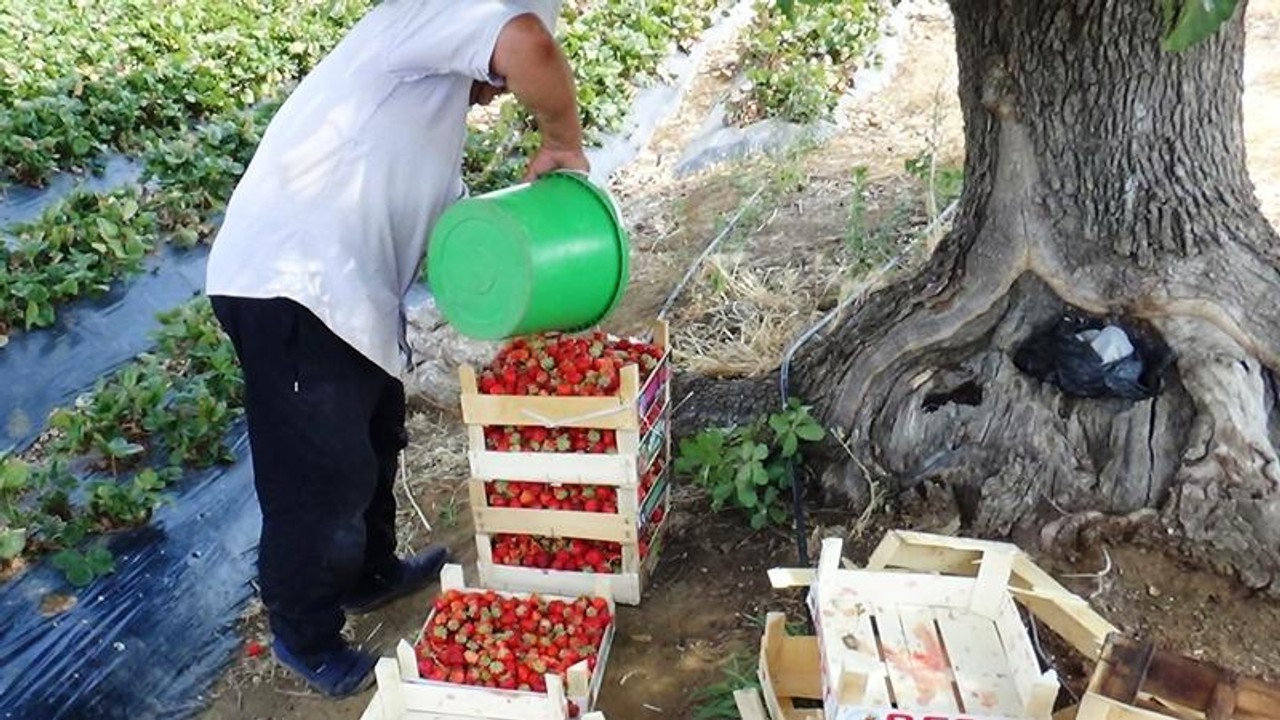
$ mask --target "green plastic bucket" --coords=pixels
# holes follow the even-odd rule
[[[536,181],[457,202],[442,215],[430,236],[428,256],[428,284],[445,318],[462,334],[477,339],[494,340],[551,330],[574,331],[595,325],[608,315],[621,300],[629,275],[629,245],[618,209],[608,193],[592,184],[583,174],[563,171],[546,175]]]

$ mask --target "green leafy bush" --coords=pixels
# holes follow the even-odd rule
[[[157,186],[148,196],[148,205],[157,216],[160,228],[176,246],[188,247],[213,236],[213,216],[222,211],[249,163],[271,118],[281,102],[274,100],[260,106],[230,113],[151,146],[142,155],[144,169],[142,181]]]
[[[663,58],[675,47],[687,43],[709,25],[718,0],[607,0],[600,2],[571,2],[564,5],[558,36],[574,72],[583,125],[589,143],[622,127],[637,89],[653,79]],[[468,144],[464,175],[472,192],[484,192],[510,185],[521,178],[529,152],[537,147],[534,123],[516,104],[505,102],[496,120],[472,131]]]
[[[71,407],[54,410],[49,425],[60,432],[49,445],[54,452],[67,455],[95,454],[100,464],[114,471],[130,468],[145,459],[148,450],[162,448],[170,466],[204,467],[233,459],[224,438],[232,422],[239,417],[243,382],[232,347],[217,324],[207,298],[201,298],[183,307],[160,315],[161,327],[153,336],[159,345],[157,354],[145,354],[112,375],[97,381],[93,390]]]
[[[39,185],[53,170],[83,167],[106,150],[134,151],[182,131],[195,122],[259,102],[313,66],[372,3],[368,0],[340,0],[298,3],[285,0],[247,0],[235,3],[192,0],[103,0],[69,3],[40,0],[0,0],[0,161],[9,180]]]
[[[786,410],[763,417],[750,424],[726,429],[706,429],[680,442],[676,471],[691,475],[695,483],[709,490],[713,510],[720,511],[726,508],[746,510],[752,529],[760,529],[771,523],[784,525],[790,518],[787,490],[792,486],[786,466],[804,444],[822,440],[826,433],[804,406],[793,400]]]
[[[74,193],[48,209],[37,220],[12,228],[14,245],[11,249],[0,242],[0,336],[17,327],[28,329],[50,326],[56,318],[56,305],[78,297],[104,292],[113,280],[125,274],[139,272],[148,253],[154,248],[156,216],[145,208],[140,187],[133,186],[102,194],[83,192]]]
[[[852,75],[878,36],[878,24],[884,13],[887,0],[842,0],[838,2],[797,3],[789,14],[776,11],[774,0],[758,0],[757,19],[744,35],[746,42],[741,58],[744,74],[749,83],[748,91],[728,108],[732,122],[743,124],[766,118],[778,118],[799,123],[806,123],[829,117],[851,81]]]
[[[56,553],[51,560],[54,567],[62,571],[69,582],[76,587],[85,587],[97,579],[115,571],[115,558],[107,548],[97,547],[84,552],[72,549],[65,549]]]

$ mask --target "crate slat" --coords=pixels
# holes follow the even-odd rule
[[[635,573],[597,574],[539,569],[499,565],[491,561],[478,564],[483,584],[497,589],[560,594],[581,594],[589,592],[601,578],[616,601],[621,604],[636,605],[640,603],[641,587],[640,575]]]
[[[918,702],[914,705],[921,710],[950,714],[962,712],[963,708],[957,700],[957,679],[953,673],[953,663],[949,661],[932,608],[904,606],[897,609],[897,618],[906,641],[911,668],[910,675],[918,696]]]
[[[786,634],[784,613],[768,613],[761,641],[758,674],[765,703],[772,720],[823,720],[822,710],[797,710],[794,706],[794,699],[822,700],[820,651],[817,638],[813,636],[792,637]]]
[[[502,533],[529,534],[559,538],[577,538],[624,543],[634,543],[637,538],[637,519],[634,514],[610,513],[593,513],[574,511],[540,510],[482,507],[472,509],[476,531],[490,535]]]
[[[584,484],[619,485],[636,482],[636,456],[609,454],[521,452],[503,452],[471,449],[469,455],[472,476],[489,480],[508,480]]]
[[[992,648],[1002,648],[1000,636],[992,623],[982,618],[950,611],[934,611],[936,621],[941,631],[944,644],[959,690],[964,712],[980,715],[1003,715],[1011,717],[1021,717],[1024,703],[1010,674],[1006,656],[999,658],[999,662],[993,662]]]

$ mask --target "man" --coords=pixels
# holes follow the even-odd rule
[[[259,554],[260,591],[269,612],[275,657],[322,693],[339,698],[366,687],[376,658],[347,645],[339,635],[347,614],[370,611],[425,587],[437,578],[448,553],[437,545],[406,561],[396,558],[394,481],[399,451],[406,445],[404,389],[398,377],[406,362],[403,297],[419,274],[426,237],[444,208],[465,194],[461,171],[468,108],[509,90],[537,118],[543,144],[528,166],[529,179],[558,168],[587,170],[572,73],[552,34],[558,0],[389,0],[374,7],[302,82],[278,111],[231,200],[209,260],[206,291],[238,354],[245,377],[246,407],[256,486],[263,517]]]

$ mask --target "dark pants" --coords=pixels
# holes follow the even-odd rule
[[[235,346],[245,377],[245,402],[256,489],[263,517],[259,551],[260,586],[274,635],[292,652],[308,657],[338,645],[345,617],[339,603],[344,596],[396,570],[393,489],[399,452],[406,444],[404,386],[339,338],[306,308],[289,300],[212,297],[213,310]]]

